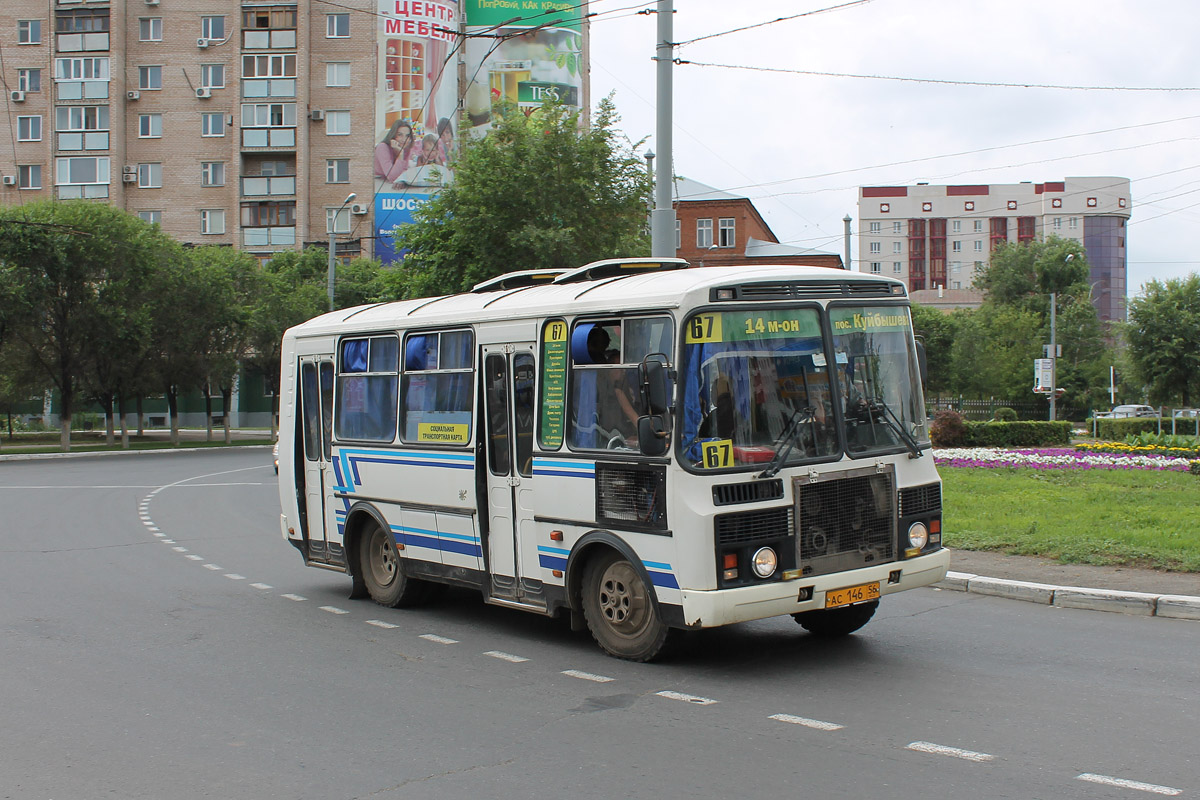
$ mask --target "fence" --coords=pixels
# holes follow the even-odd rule
[[[983,421],[993,419],[997,409],[1006,407],[1013,409],[1020,420],[1048,420],[1049,402],[1041,398],[1021,400],[994,398],[969,398],[961,396],[926,397],[927,414],[934,414],[938,411],[947,409],[955,411],[970,420]],[[1088,416],[1088,409],[1065,403],[1060,399],[1056,405],[1056,417],[1060,420],[1082,421]]]

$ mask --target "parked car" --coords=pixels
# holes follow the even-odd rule
[[[1158,411],[1149,405],[1133,404],[1115,406],[1106,416],[1113,418],[1158,417]]]

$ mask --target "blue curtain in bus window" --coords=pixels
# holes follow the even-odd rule
[[[341,373],[363,372],[367,371],[369,346],[368,340],[363,339],[359,340],[347,340],[342,343]]]
[[[369,372],[396,372],[398,360],[398,339],[390,337],[375,337],[370,340]]]
[[[436,335],[409,336],[406,342],[404,369],[410,371],[417,371],[437,368]]]
[[[589,369],[574,370],[573,379],[573,396],[571,405],[573,416],[572,435],[570,445],[575,448],[596,448],[597,404],[597,371]]]
[[[469,369],[472,365],[473,336],[471,331],[444,332],[441,336],[440,369]]]

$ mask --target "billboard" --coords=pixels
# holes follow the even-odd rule
[[[375,129],[375,148],[373,161],[376,256],[386,263],[395,259],[390,233],[395,226],[412,222],[412,212],[453,177],[449,166],[457,143],[458,70],[456,52],[458,48],[461,8],[459,0],[379,0]]]

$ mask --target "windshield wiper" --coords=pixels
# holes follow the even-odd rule
[[[802,406],[794,409],[786,424],[776,445],[775,454],[768,466],[756,477],[760,479],[772,477],[779,472],[794,446],[800,426],[811,423],[814,418],[815,408],[811,406]]]
[[[881,398],[876,397],[867,402],[870,410],[881,412],[881,419],[894,431],[909,450],[912,458],[919,458],[922,454],[915,438],[909,433],[888,404]]]

